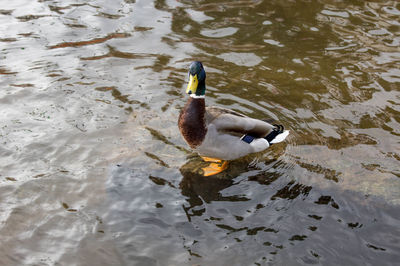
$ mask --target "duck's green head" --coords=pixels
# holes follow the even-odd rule
[[[195,62],[192,62],[189,68],[189,82],[186,91],[189,95],[194,96],[192,95],[199,96],[204,96],[206,88],[205,85],[206,74],[204,69],[202,63],[198,61],[193,61]]]

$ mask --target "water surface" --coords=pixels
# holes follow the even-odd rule
[[[118,1],[2,1],[0,12],[0,107],[0,265],[291,265],[395,265],[400,259],[400,69],[400,4],[396,1],[263,1],[259,0],[225,1],[122,0]],[[207,104],[230,108],[256,118],[277,120],[292,132],[286,143],[275,145],[265,152],[231,162],[229,169],[220,175],[205,178],[200,175],[201,159],[190,151],[180,136],[176,125],[177,117],[187,98],[184,94],[188,66],[192,60],[202,60],[207,72]]]

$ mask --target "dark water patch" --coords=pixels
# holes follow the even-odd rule
[[[115,87],[112,86],[108,87],[97,87],[94,89],[101,92],[105,92],[110,91],[112,96],[117,100],[127,104],[140,104],[140,102],[136,100],[130,100],[129,97],[131,95],[122,95],[122,93]]]
[[[14,10],[9,10],[1,9],[0,12],[0,14],[5,15],[11,15],[12,14]]]
[[[270,198],[273,200],[277,198],[288,199],[294,199],[301,195],[307,196],[311,190],[313,188],[312,187],[301,185],[303,184],[297,184],[296,185],[294,181],[291,181],[283,188],[276,192],[277,193]]]
[[[386,249],[384,248],[378,247],[373,245],[369,243],[365,245],[367,246],[367,247],[377,251],[386,251]]]
[[[13,72],[8,70],[5,68],[0,67],[0,75],[12,75],[17,74],[17,72]]]
[[[156,163],[157,163],[164,167],[170,168],[170,166],[162,160],[156,155],[148,152],[145,152],[146,156],[147,156],[152,159],[156,161]]]
[[[73,28],[87,28],[87,26],[82,24],[70,23],[65,23],[66,26]]]
[[[154,29],[153,27],[147,27],[139,26],[135,26],[134,29],[135,31],[142,32],[150,31]]]
[[[15,17],[19,20],[23,22],[27,22],[32,20],[36,20],[44,17],[51,17],[51,15],[23,15],[25,16],[21,16]]]
[[[170,187],[175,188],[175,186],[170,182],[162,178],[153,176],[149,176],[149,179],[155,183],[155,184],[163,186],[168,184]]]
[[[48,5],[47,5],[50,10],[57,13],[61,15],[65,14],[66,13],[62,11],[64,10],[67,10],[73,8],[81,7],[84,6],[88,6],[94,8],[101,8],[98,6],[96,6],[89,3],[73,3],[66,6]]]
[[[280,174],[276,173],[262,173],[255,175],[248,178],[249,181],[255,181],[259,183],[260,184],[265,185],[269,185],[280,177]]]
[[[111,39],[120,38],[126,38],[130,36],[130,34],[126,33],[112,33],[105,36],[106,37],[96,38],[87,41],[67,42],[60,43],[55,45],[48,46],[49,49],[65,48],[70,47],[78,47],[103,43]]]
[[[318,228],[319,227],[313,226],[309,226],[308,229],[312,231],[316,231]]]
[[[188,154],[190,152],[184,148],[180,146],[178,146],[170,141],[160,132],[152,128],[148,127],[146,127],[146,128],[155,139],[160,141],[168,145],[170,145],[181,151]]]
[[[34,178],[41,178],[46,176],[46,174],[38,174],[34,176],[32,177]]]
[[[265,227],[260,226],[262,227],[257,227],[249,229],[247,229],[247,235],[255,235],[258,233],[256,232],[263,231],[265,230]]]
[[[337,203],[333,200],[331,196],[320,196],[317,201],[315,201],[316,204],[325,205],[331,204],[331,206],[337,209],[339,209],[339,207]]]
[[[20,87],[24,88],[29,87],[34,87],[34,85],[29,83],[25,84],[10,84],[10,86],[16,87]]]
[[[323,217],[316,215],[308,215],[309,217],[317,220],[321,220]]]
[[[118,19],[124,16],[122,15],[116,14],[112,14],[101,12],[99,12],[99,13],[94,16],[96,16],[103,17],[109,19]]]
[[[356,228],[360,228],[364,225],[358,223],[358,222],[354,223],[349,223],[347,224],[350,228],[355,229]]]
[[[61,6],[48,5],[48,6],[50,10],[59,14],[63,14],[65,13],[61,10],[65,10],[71,8],[69,7],[59,7]]]
[[[306,169],[311,172],[324,175],[324,178],[328,180],[333,180],[331,181],[337,182],[339,181],[338,176],[342,173],[338,173],[334,170],[324,168],[318,165],[314,165],[302,162],[298,162],[298,165]]]
[[[222,229],[229,231],[231,233],[242,231],[245,230],[249,230],[246,228],[234,228],[228,225],[222,224],[216,224],[216,226]]]
[[[0,42],[15,42],[18,40],[15,38],[0,38]]]
[[[290,241],[303,241],[308,237],[305,235],[296,235],[292,236],[289,240]]]
[[[26,33],[19,33],[18,35],[25,37],[29,37],[35,34],[32,32],[28,32]]]

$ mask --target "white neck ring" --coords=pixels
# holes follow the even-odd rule
[[[201,96],[194,94],[190,94],[190,97],[197,99],[204,99],[205,97],[205,95],[199,95]]]

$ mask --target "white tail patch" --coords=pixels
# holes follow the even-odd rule
[[[273,144],[281,142],[286,139],[286,138],[289,134],[289,130],[285,130],[284,132],[276,136],[270,143]]]
[[[254,148],[254,152],[258,152],[262,151],[266,149],[270,146],[268,142],[268,141],[263,138],[259,138],[255,139],[249,144]]]

